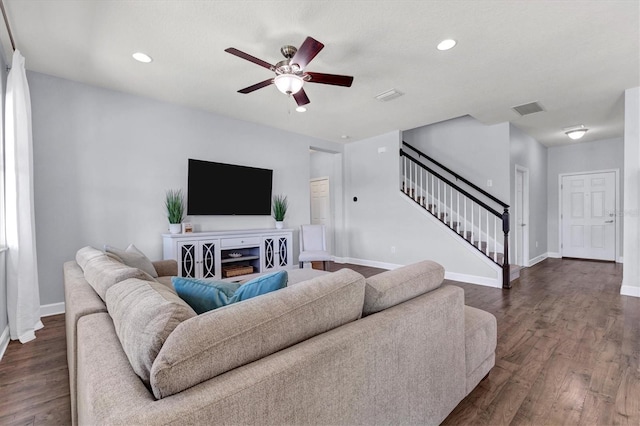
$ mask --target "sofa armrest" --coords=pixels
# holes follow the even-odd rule
[[[85,279],[83,271],[76,261],[69,261],[64,264],[63,268],[65,301],[65,326],[67,346],[67,358],[69,374],[72,420],[72,424],[77,424],[76,397],[77,353],[77,324],[80,318],[91,314],[107,312],[106,305]]]
[[[159,277],[168,276],[178,276],[178,266],[177,261],[171,259],[166,260],[154,261],[152,263]]]

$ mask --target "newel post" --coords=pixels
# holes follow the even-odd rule
[[[509,210],[505,207],[502,217],[502,225],[504,236],[504,240],[503,244],[504,248],[503,261],[503,288],[507,289],[511,288],[510,275],[509,250],[509,242],[510,220]]]

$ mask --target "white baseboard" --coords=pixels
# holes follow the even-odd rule
[[[635,286],[623,285],[621,287],[620,294],[623,295],[636,297],[640,297],[640,287]]]
[[[557,252],[548,252],[547,255],[548,258],[562,258],[561,253]]]
[[[49,304],[40,306],[40,313],[41,317],[51,316],[54,315],[61,314],[65,313],[65,305],[64,301],[59,303]]]
[[[487,277],[474,276],[470,275],[451,272],[446,271],[445,274],[445,279],[461,282],[479,285],[496,288],[502,288],[502,281],[498,279],[499,278],[494,279]]]
[[[502,288],[502,282],[498,278],[494,279],[486,277],[475,276],[450,272],[445,272],[445,279],[467,283],[480,285],[497,288]],[[402,264],[397,264],[353,258],[335,258],[335,263],[349,263],[362,266],[367,266],[390,270],[396,269],[403,266]]]
[[[536,265],[536,264],[541,262],[551,256],[549,256],[549,253],[545,253],[529,260],[529,267]]]
[[[8,344],[10,340],[9,331],[9,326],[7,325],[4,330],[0,336],[0,362],[7,348]]]
[[[403,266],[405,266],[401,264],[396,264],[383,262],[366,260],[362,259],[352,258],[347,257],[345,258],[339,258],[337,257],[333,260],[337,263],[349,263],[362,266],[366,266],[389,270],[396,269]]]

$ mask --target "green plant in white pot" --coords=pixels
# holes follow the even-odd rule
[[[166,195],[165,204],[167,212],[169,224],[169,230],[171,234],[177,234],[182,232],[182,225],[181,223],[184,217],[184,200],[182,190],[178,189],[179,190],[167,190]]]
[[[272,207],[273,213],[273,217],[276,222],[276,229],[283,229],[283,224],[288,208],[288,204],[287,197],[283,195],[275,195],[273,198]]]

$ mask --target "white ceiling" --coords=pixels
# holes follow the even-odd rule
[[[188,106],[331,141],[358,140],[398,129],[405,130],[468,114],[489,125],[509,121],[549,147],[570,142],[561,129],[582,123],[590,129],[583,141],[622,137],[624,89],[640,86],[640,2],[634,0],[418,1],[202,1],[4,0],[12,32],[30,70]],[[282,59],[279,49],[284,44],[300,45],[307,35],[325,43],[325,47],[306,69],[310,71],[355,76],[351,89],[310,83],[304,86],[311,102],[306,113],[295,113],[295,102],[271,86],[243,96],[237,90],[271,77],[270,71],[224,52],[225,48],[234,47],[273,64]],[[546,111],[520,118],[510,107],[534,101],[540,102]],[[373,97],[394,87],[405,95],[386,103]],[[435,45],[444,38],[455,38],[459,45],[447,52],[436,51]],[[130,55],[138,50],[153,56],[152,64],[137,63]]]

